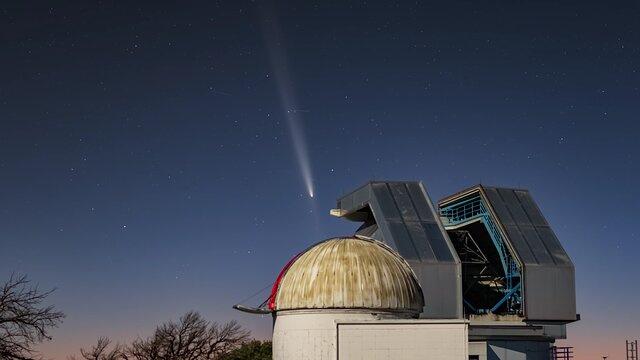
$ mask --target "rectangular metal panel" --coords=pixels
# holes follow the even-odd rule
[[[537,206],[533,200],[529,192],[522,190],[514,190],[514,192],[521,204],[524,210],[534,226],[543,226],[545,227],[549,225],[546,220]]]
[[[509,226],[505,226],[505,228],[507,235],[510,239],[512,244],[516,250],[518,256],[519,256],[523,263],[527,264],[531,263],[536,264],[537,260],[534,255],[528,244],[518,229],[514,224]]]
[[[436,222],[439,218],[436,213],[430,201],[419,183],[409,183],[407,187],[412,200],[417,210],[418,215],[422,221],[427,221]]]
[[[507,231],[507,235],[511,241],[517,254],[524,264],[543,264],[572,265],[571,261],[555,235],[548,225],[542,214],[528,191],[520,189],[507,189],[487,187],[483,187],[486,196],[499,221]]]
[[[498,192],[496,188],[484,187],[483,189],[488,199],[491,206],[495,211],[497,216],[502,224],[506,226],[515,225],[515,222]]]
[[[523,225],[519,227],[519,231],[523,234],[525,240],[534,254],[537,260],[537,264],[554,264],[554,262],[550,255],[548,250],[543,243],[534,227],[532,226]]]
[[[387,184],[373,184],[375,197],[385,220],[383,226],[387,228],[400,254],[407,259],[420,259],[427,262],[444,261],[454,261],[452,250],[447,243],[448,239],[436,222],[425,223],[420,221],[414,200],[405,183],[389,183]],[[432,214],[426,217],[432,219],[436,217],[434,211],[425,200],[424,192],[420,191],[419,194],[423,201],[417,202],[422,205],[421,214]]]
[[[401,216],[405,222],[410,221],[419,221],[419,218],[406,188],[404,184],[396,183],[389,184],[389,188],[394,199]]]
[[[379,224],[389,229],[389,233],[394,240],[396,247],[396,251],[404,258],[408,260],[419,260],[420,258],[409,236],[408,232],[404,223],[400,222],[395,222],[385,221]]]
[[[440,319],[447,319],[460,318],[462,313],[461,275],[459,266],[454,263],[435,263],[427,264],[420,261],[408,261],[419,280],[424,296],[425,304],[421,318]]]
[[[531,224],[530,219],[524,211],[520,203],[513,190],[509,189],[498,189],[498,192],[507,209],[514,221],[518,225],[527,225]]]
[[[433,239],[430,238],[423,227],[422,223],[415,221],[410,222],[405,222],[406,229],[407,229],[411,237],[412,243],[418,254],[420,259],[424,261],[434,261],[438,259],[432,247],[433,243]]]
[[[526,295],[525,300],[525,310],[527,318],[533,320],[576,320],[575,287],[575,276],[573,266],[550,266],[530,265],[525,270],[525,274],[524,291]]]
[[[547,227],[538,227],[537,229],[538,233],[549,250],[551,255],[554,260],[556,264],[563,265],[573,265],[568,255],[553,232],[551,228]]]
[[[455,260],[452,251],[446,242],[449,242],[448,235],[443,234],[440,226],[436,223],[423,222],[422,225],[426,233],[428,238],[430,239],[430,243],[438,260],[444,262],[454,262]]]
[[[373,196],[373,192],[371,192],[372,198],[368,202],[371,211],[375,221],[378,226],[378,230],[377,233],[381,236],[373,238],[384,243],[397,251],[398,251],[397,243],[391,232],[389,226],[384,222],[379,219],[384,219],[383,212],[381,208],[377,197]]]
[[[379,184],[375,183],[377,184],[372,184],[373,189],[373,193],[381,210],[384,215],[384,219],[388,221],[396,221],[401,222],[402,220],[400,213],[386,184]]]

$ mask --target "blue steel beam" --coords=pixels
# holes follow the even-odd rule
[[[470,304],[467,300],[463,299],[464,304],[468,306],[473,312],[478,313],[478,311],[474,306]]]
[[[478,195],[463,201],[455,203],[440,209],[440,215],[447,217],[448,223],[443,225],[447,228],[478,219],[481,221],[489,234],[493,244],[498,252],[503,270],[505,275],[505,290],[506,294],[490,311],[494,311],[503,303],[513,297],[519,300],[521,295],[517,292],[520,290],[520,283],[513,287],[513,279],[520,276],[519,268],[514,258],[509,252],[504,237],[494,221],[490,213],[486,207],[479,193]]]
[[[521,286],[521,283],[519,283],[514,287],[509,291],[509,292],[505,294],[503,298],[490,309],[491,312],[495,312],[503,303],[513,295],[515,294],[515,292],[519,290]]]
[[[487,230],[491,238],[494,245],[499,253],[504,273],[506,277],[510,277],[514,275],[510,266],[510,257],[506,248],[505,242],[503,237],[486,208],[480,196],[479,195],[472,198],[451,205],[444,208],[440,209],[440,213],[448,219],[449,223],[445,224],[445,228],[449,227],[480,218],[483,224]]]

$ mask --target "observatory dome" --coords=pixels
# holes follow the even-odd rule
[[[269,306],[273,311],[308,309],[371,309],[380,311],[401,312],[418,314],[422,311],[424,303],[422,291],[414,273],[408,263],[391,248],[376,240],[353,237],[331,239],[318,243],[298,255],[285,266],[273,287]]]

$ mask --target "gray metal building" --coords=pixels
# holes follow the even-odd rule
[[[469,319],[470,359],[550,359],[552,342],[566,337],[566,324],[578,320],[575,302],[575,274],[572,262],[527,190],[501,188],[478,185],[442,199],[436,208],[420,182],[376,181],[370,182],[339,198],[330,214],[361,223],[355,234],[384,242],[406,259],[416,274],[425,295],[425,306],[420,317],[426,319]]]

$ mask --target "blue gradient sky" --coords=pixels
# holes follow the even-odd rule
[[[567,344],[575,346],[579,359],[624,358],[624,340],[640,338],[637,279],[640,232],[637,226],[638,203],[640,90],[640,10],[639,2],[457,2],[449,5],[402,2],[379,4],[358,2],[276,3],[271,7],[263,2],[126,3],[71,1],[58,4],[34,2],[0,5],[1,76],[0,87],[0,274],[5,280],[13,272],[27,274],[43,288],[58,288],[49,299],[68,316],[51,341],[41,347],[45,356],[63,359],[103,335],[122,342],[150,334],[155,326],[193,309],[216,321],[238,320],[260,338],[270,337],[271,319],[234,312],[230,306],[272,283],[283,265],[297,252],[326,237],[351,233],[356,225],[327,215],[338,196],[371,179],[422,180],[434,201],[476,183],[529,189],[576,265],[578,308],[583,320],[570,326]],[[290,94],[307,145],[316,197],[310,200],[296,157],[269,47],[284,54]],[[280,40],[264,35],[265,23],[280,28]],[[268,290],[245,303],[255,306],[268,296]]]

